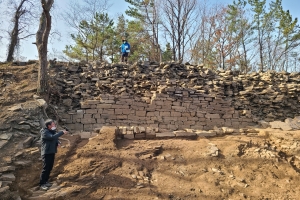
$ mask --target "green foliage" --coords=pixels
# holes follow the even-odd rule
[[[173,55],[170,43],[167,43],[165,49],[165,51],[163,51],[162,56],[162,60],[163,62],[167,61],[171,61],[173,56]]]
[[[71,37],[75,43],[75,45],[67,45],[64,52],[68,57],[78,60],[87,60],[85,61],[101,60],[101,61],[105,59],[107,55],[113,51],[114,47],[113,36],[115,35],[113,27],[114,23],[112,19],[110,19],[107,13],[96,13],[93,20],[89,22],[84,20],[80,22],[79,28],[79,32],[75,35],[71,33]]]

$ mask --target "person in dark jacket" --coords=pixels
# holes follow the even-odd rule
[[[49,119],[45,121],[45,128],[41,129],[41,155],[43,163],[43,168],[40,177],[40,182],[39,182],[41,190],[48,190],[52,185],[52,184],[48,182],[49,177],[54,163],[55,153],[57,153],[57,146],[59,145],[59,141],[58,138],[64,134],[65,134],[69,133],[66,131],[62,131],[56,132],[56,126],[53,120]]]
[[[123,44],[120,46],[121,52],[121,62],[124,62],[124,60],[126,64],[127,62],[130,51],[130,45],[124,37],[122,40]]]

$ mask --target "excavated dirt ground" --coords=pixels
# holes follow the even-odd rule
[[[212,138],[200,138],[196,140],[178,139],[154,140],[116,140],[113,132],[109,129],[105,129],[94,138],[82,139],[77,135],[69,135],[63,136],[63,145],[58,151],[50,181],[54,183],[51,190],[45,192],[38,189],[39,176],[42,165],[37,143],[32,148],[20,149],[20,145],[27,137],[23,135],[14,135],[7,145],[0,150],[0,167],[17,163],[23,162],[22,166],[18,166],[15,172],[16,180],[10,187],[12,191],[17,191],[22,199],[36,199],[40,200],[47,199],[102,199],[106,200],[161,199],[187,200],[192,199],[220,199],[233,200],[244,199],[263,200],[270,199],[278,200],[299,199],[300,193],[300,131],[291,131],[287,132],[271,129],[261,130],[259,134],[243,135],[229,135]],[[33,65],[27,68],[15,67],[9,69],[14,79],[8,84],[1,82],[1,106],[0,104],[1,118],[8,117],[6,110],[15,103],[23,102],[32,98],[36,79],[31,76],[32,70],[36,71]],[[219,154],[216,158],[208,154],[212,146],[219,150]],[[22,154],[16,155],[20,150]]]

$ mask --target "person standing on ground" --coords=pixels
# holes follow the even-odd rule
[[[45,121],[45,128],[41,129],[41,153],[43,164],[43,168],[40,176],[40,180],[39,184],[41,189],[44,190],[48,190],[52,185],[52,184],[48,182],[49,177],[54,164],[55,153],[57,153],[57,146],[59,145],[59,141],[58,138],[63,135],[69,133],[66,131],[62,131],[56,132],[56,126],[53,120],[49,119]]]
[[[120,46],[121,52],[121,62],[124,62],[124,60],[127,65],[127,62],[130,51],[130,45],[124,37],[122,40],[123,44]]]

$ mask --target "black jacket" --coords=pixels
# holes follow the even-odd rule
[[[42,129],[41,130],[41,149],[41,153],[42,157],[44,154],[52,154],[57,153],[58,139],[58,138],[64,134],[63,131],[58,132],[47,129],[48,128],[44,128]]]

